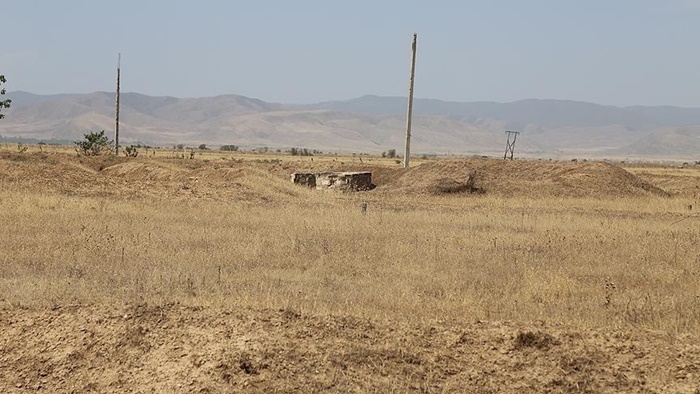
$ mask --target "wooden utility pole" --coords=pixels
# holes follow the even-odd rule
[[[117,77],[116,101],[115,131],[115,153],[118,157],[119,153],[119,126],[120,104],[120,69],[121,55],[120,53],[118,58]]]
[[[408,168],[410,159],[410,143],[412,122],[414,90],[415,70],[417,42],[417,35],[415,32],[413,36],[411,64],[409,87],[408,104],[406,128],[406,139],[404,156],[404,160],[403,164],[404,168]]]

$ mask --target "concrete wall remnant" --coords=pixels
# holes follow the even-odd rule
[[[312,173],[292,173],[292,183],[297,184],[311,188],[316,188],[317,184],[316,183],[316,174]]]
[[[371,190],[376,186],[371,183],[371,172],[325,172],[323,173],[296,173],[292,174],[292,181],[296,184],[302,185],[320,190],[327,189],[336,189],[346,191],[362,191]]]

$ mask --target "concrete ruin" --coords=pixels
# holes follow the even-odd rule
[[[346,191],[362,191],[371,190],[376,186],[372,184],[371,177],[371,172],[335,172],[313,173],[298,173],[291,174],[293,183],[321,190],[334,189]]]
[[[309,173],[292,173],[292,182],[299,185],[306,186],[310,188],[316,188],[317,184],[316,183],[317,174]]]

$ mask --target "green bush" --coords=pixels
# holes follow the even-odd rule
[[[97,156],[111,152],[113,141],[110,141],[103,130],[101,132],[91,132],[84,134],[84,139],[80,141],[74,141],[78,155],[91,156]]]

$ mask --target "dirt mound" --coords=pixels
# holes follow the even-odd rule
[[[110,176],[120,177],[132,180],[169,181],[176,180],[183,178],[183,170],[164,165],[160,163],[150,162],[126,162],[107,167],[102,170],[103,174]]]
[[[631,168],[631,172],[644,181],[658,186],[675,195],[696,199],[700,199],[700,169],[694,168],[680,168],[676,167],[654,168],[649,168],[640,167],[636,168]]]
[[[46,154],[42,153],[32,154],[23,154],[0,152],[0,182],[11,187],[27,187],[58,191],[64,193],[70,194],[77,189],[83,187],[95,187],[99,182],[96,176],[96,172],[92,167],[77,160],[65,160],[65,155]]]
[[[100,174],[109,177],[116,177],[135,182],[144,181],[169,182],[195,182],[213,184],[239,182],[248,177],[260,176],[261,172],[248,165],[232,162],[228,162],[178,161],[166,162],[149,160],[147,161],[134,161],[117,164],[103,169]]]
[[[0,310],[0,392],[42,391],[47,392],[185,392],[207,393],[228,392],[395,392],[533,393],[608,392],[694,392],[700,383],[700,348],[693,337],[669,339],[660,334],[642,331],[589,330],[543,325],[531,327],[507,323],[438,324],[426,326],[387,322],[381,323],[349,317],[307,316],[292,310],[225,310],[214,308],[141,305],[121,308],[92,306],[56,307],[50,310],[10,308]]]
[[[477,191],[492,195],[507,196],[531,196],[535,197],[548,196],[577,197],[619,197],[649,195],[668,196],[666,192],[617,166],[600,162],[585,163],[544,161],[509,161],[493,159],[474,158],[461,160],[442,160],[425,163],[411,169],[386,186],[392,190],[414,193],[441,194],[459,192],[469,193]]]
[[[471,173],[463,183],[450,178],[444,178],[436,179],[427,190],[433,194],[448,194],[471,193],[480,193],[483,191],[475,185],[475,173]]]
[[[301,192],[288,181],[288,174],[293,171],[276,162],[260,163],[241,162],[228,160],[215,161],[168,159],[117,158],[113,156],[95,157],[81,157],[69,154],[20,154],[7,152],[0,154],[0,183],[6,187],[37,190],[76,196],[115,196],[127,198],[146,198],[165,197],[177,199],[187,199],[233,201],[268,204],[277,201],[285,201]]]
[[[508,161],[491,159],[435,160],[407,169],[362,163],[328,162],[238,161],[226,160],[208,161],[200,160],[121,158],[111,156],[99,157],[80,157],[63,154],[31,154],[1,153],[0,158],[0,181],[19,187],[31,187],[74,195],[125,195],[138,198],[165,195],[175,198],[201,198],[227,200],[240,198],[269,201],[267,194],[289,196],[295,196],[299,191],[289,183],[289,175],[296,171],[322,172],[331,171],[372,171],[372,181],[380,191],[435,194],[476,193],[505,196],[621,197],[647,195],[668,195],[664,191],[619,167],[604,163],[582,163],[539,161]]]
[[[183,177],[183,170],[164,165],[160,163],[151,162],[147,163],[141,162],[128,162],[114,165],[103,169],[102,171],[103,175],[125,178],[125,179],[143,181],[141,180],[158,181],[167,181],[178,180]]]
[[[319,162],[286,163],[277,167],[277,174],[288,178],[290,174],[295,172],[310,173],[337,172],[372,172],[372,183],[378,186],[388,184],[392,184],[407,171],[401,167],[388,167],[384,165],[378,165],[370,163],[363,163],[327,162],[317,161]]]

